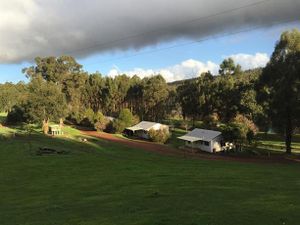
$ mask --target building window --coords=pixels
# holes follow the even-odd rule
[[[204,145],[207,146],[211,145],[210,144],[209,142],[205,141],[204,140]]]

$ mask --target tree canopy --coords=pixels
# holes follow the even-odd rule
[[[285,135],[286,147],[287,153],[291,153],[291,146],[292,136],[296,129],[300,124],[300,49],[300,33],[297,29],[296,30],[284,32],[276,46],[270,61],[264,70],[260,80],[260,90],[262,97],[262,102],[265,102],[266,110],[273,126],[277,131]]]

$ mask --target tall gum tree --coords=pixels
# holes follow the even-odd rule
[[[274,53],[273,53],[270,61],[263,71],[259,84],[261,94],[265,96],[264,101],[268,102],[268,114],[274,128],[285,136],[286,153],[290,154],[292,151],[292,136],[300,124],[300,34],[299,30],[291,30],[283,33],[280,39],[276,45]]]

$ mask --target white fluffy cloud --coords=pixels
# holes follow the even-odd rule
[[[264,53],[256,53],[255,55],[243,54],[238,54],[228,56],[230,57],[237,63],[241,65],[244,70],[256,68],[260,67],[264,67],[269,62],[270,58],[269,58],[268,54]]]
[[[172,82],[174,81],[187,79],[196,77],[200,75],[204,72],[210,71],[214,75],[218,74],[219,68],[219,64],[215,63],[211,61],[205,62],[197,61],[199,60],[190,59],[185,61],[184,61],[179,64],[172,66],[155,70],[151,69],[136,68],[132,70],[127,71],[123,71],[116,67],[109,71],[108,76],[113,77],[119,75],[126,74],[131,77],[135,75],[139,76],[141,78],[147,77],[155,75],[160,74],[165,78],[167,82]],[[257,53],[253,55],[240,53],[241,54],[237,54],[224,57],[225,58],[232,57],[236,63],[240,64],[244,70],[252,69],[265,66],[269,60],[268,54],[264,53]]]
[[[216,0],[212,1],[200,0],[95,0],[0,0],[0,63],[18,63],[24,61],[29,61],[38,56],[70,54],[76,57],[83,57],[106,51],[137,49],[163,42],[171,41],[180,38],[197,39],[240,29],[246,27],[264,26],[269,27],[270,23],[299,19],[300,0],[270,0],[255,6],[242,8],[259,0]],[[216,16],[208,17],[225,11],[229,11],[235,8],[241,8],[235,11]]]
[[[148,69],[136,68],[130,71],[120,71],[119,69],[115,68],[111,70],[108,74],[108,76],[114,77],[118,75],[125,74],[132,77],[132,76],[137,75],[142,78],[160,74],[169,82],[174,82],[172,81],[187,79],[199,76],[201,73],[205,72],[210,71],[214,74],[217,74],[219,66],[216,64],[210,61],[206,62],[206,63],[192,59],[189,59],[179,64],[165,68],[155,70],[151,69]]]

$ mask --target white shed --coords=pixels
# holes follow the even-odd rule
[[[199,129],[194,129],[194,130],[181,137],[178,137],[178,139],[185,141],[185,145],[192,148],[196,148],[206,152],[213,153],[218,152],[222,150],[222,143],[221,145],[222,139],[222,133],[218,131]]]
[[[146,121],[142,121],[134,126],[126,128],[125,131],[126,134],[130,136],[135,136],[146,139],[149,139],[149,132],[151,129],[156,130],[158,130],[165,129],[169,131],[169,127],[166,125],[158,123]]]

